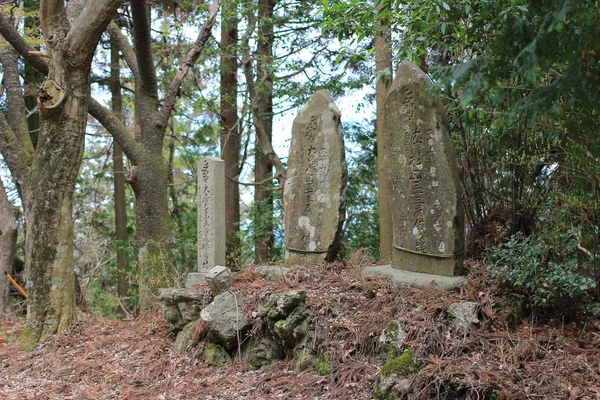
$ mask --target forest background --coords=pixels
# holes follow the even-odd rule
[[[386,196],[377,191],[377,121],[382,121],[380,107],[398,61],[409,58],[430,74],[450,114],[451,134],[458,156],[468,229],[467,256],[485,258],[493,277],[526,298],[539,313],[577,308],[598,313],[599,249],[600,120],[599,1],[544,0],[460,1],[334,1],[236,0],[211,3],[166,1],[98,2],[107,16],[104,27],[95,29],[99,45],[90,58],[91,93],[100,103],[92,101],[72,201],[74,265],[88,308],[104,314],[127,314],[145,306],[155,288],[182,284],[186,273],[196,269],[196,163],[205,154],[224,158],[227,174],[228,264],[237,270],[248,263],[281,262],[283,257],[280,189],[285,180],[285,135],[290,135],[292,116],[315,90],[327,88],[336,99],[353,98],[359,110],[342,115],[349,168],[347,217],[344,226],[344,257],[365,248],[373,259],[388,259],[387,244],[379,242],[387,230]],[[30,1],[3,3],[0,32],[4,38],[0,58],[3,76],[2,156],[5,161],[1,253],[4,268],[18,276],[24,268],[14,258],[34,269],[35,229],[25,224],[36,201],[28,199],[29,183],[49,165],[34,161],[25,168],[15,155],[27,147],[35,161],[42,155],[38,140],[45,134],[44,117],[37,103],[38,88],[49,89],[40,60],[60,64],[61,60],[26,52],[51,52],[44,30],[44,2]],[[76,6],[86,1],[69,1],[71,30],[78,28]],[[1,293],[0,306],[10,307],[7,290]],[[13,137],[27,138],[24,146],[14,146]],[[161,115],[160,130],[152,122],[155,115]],[[26,39],[22,44],[10,34],[16,32]]]

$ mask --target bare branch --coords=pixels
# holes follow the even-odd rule
[[[136,76],[136,93],[144,97],[154,99],[157,108],[158,88],[157,81],[152,51],[151,30],[148,12],[145,0],[131,0],[131,9],[133,24],[133,32],[136,58],[138,67],[138,76]]]
[[[257,139],[263,151],[263,153],[274,166],[276,171],[274,178],[278,180],[281,187],[285,186],[286,170],[281,160],[272,148],[270,141],[262,120],[257,117],[260,113],[256,99],[256,83],[254,79],[252,68],[252,63],[247,44],[251,33],[254,28],[256,22],[251,12],[248,12],[248,27],[247,34],[242,40],[243,44],[242,48],[243,60],[242,64],[244,73],[246,78],[247,86],[250,99],[250,106]]]
[[[239,177],[235,177],[233,178],[226,175],[226,178],[231,181],[241,185],[248,186],[264,186],[267,184],[272,182],[275,178],[276,177],[271,176],[261,181],[257,182],[243,182],[239,181]],[[268,189],[275,190],[279,190],[282,188],[280,187],[276,188],[270,188]]]
[[[108,26],[107,30],[111,38],[116,44],[123,56],[130,69],[135,77],[139,74],[137,61],[136,58],[135,53],[127,38],[125,36],[114,21]]]
[[[135,139],[128,129],[114,113],[101,105],[101,104],[92,98],[89,104],[88,112],[101,123],[119,144],[127,156],[132,162],[134,164],[138,164],[142,155],[142,147]]]
[[[87,1],[83,9],[73,24],[66,38],[69,45],[69,51],[71,56],[78,59],[85,59],[90,57],[94,54],[98,41],[113,17],[121,3],[121,0],[95,0],[91,1]]]
[[[43,74],[47,75],[49,71],[48,66],[45,61],[40,58],[31,55],[30,52],[35,51],[34,49],[30,47],[24,39],[12,25],[2,12],[0,12],[0,33],[20,55],[24,57],[27,61]]]
[[[161,112],[163,120],[166,122],[171,114],[174,108],[182,82],[188,72],[201,54],[209,38],[210,38],[220,4],[220,0],[213,0],[213,1],[209,8],[209,15],[203,26],[193,47],[188,53],[185,58],[176,75],[169,86],[164,106]]]

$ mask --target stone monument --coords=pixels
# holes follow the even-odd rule
[[[216,266],[224,266],[226,257],[225,230],[225,183],[224,160],[208,156],[200,160],[198,166],[197,200],[198,214],[198,229],[197,233],[198,249],[198,273],[189,273],[187,279],[186,286],[191,286],[205,279],[206,273]]]
[[[409,271],[448,276],[461,275],[464,255],[464,217],[457,161],[450,137],[446,111],[438,95],[431,90],[432,83],[428,76],[412,62],[402,61],[385,102],[383,145],[386,150],[383,156],[388,167],[387,182],[391,195],[391,208],[393,231],[392,268]]]
[[[293,123],[291,143],[288,161],[288,167],[283,196],[284,208],[284,220],[286,243],[286,263],[302,265],[319,263],[333,260],[339,248],[342,228],[345,217],[347,170],[341,121],[341,113],[327,90],[318,90],[311,98],[296,117]]]

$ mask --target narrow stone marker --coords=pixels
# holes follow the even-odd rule
[[[286,263],[302,265],[315,264],[334,259],[340,246],[341,231],[345,216],[347,169],[340,117],[341,113],[327,90],[320,90],[315,93],[294,120],[287,172],[283,195],[284,209],[284,220],[286,243]]]
[[[224,161],[216,157],[207,156],[200,160],[198,166],[198,181],[197,185],[198,195],[197,199],[198,213],[198,229],[197,233],[198,249],[198,273],[189,273],[187,279],[186,286],[191,286],[199,282],[204,281],[206,273],[218,265],[225,266],[225,256],[226,252],[225,237],[225,168]]]
[[[393,231],[392,268],[448,276],[461,275],[464,255],[464,214],[461,197],[458,167],[450,136],[446,112],[437,94],[431,91],[432,83],[428,76],[412,62],[402,61],[388,95],[385,105],[384,130],[383,138],[385,151],[383,155],[389,168],[387,183],[392,192],[391,207]]]

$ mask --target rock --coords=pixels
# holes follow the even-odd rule
[[[252,269],[256,271],[259,275],[266,279],[271,280],[276,280],[280,278],[288,275],[290,269],[288,267],[278,266],[253,266]]]
[[[234,284],[231,271],[229,268],[222,266],[217,266],[208,271],[205,278],[210,287],[213,294],[217,295],[222,293],[229,289]]]
[[[407,395],[411,392],[410,383],[410,375],[418,371],[418,367],[414,359],[414,354],[412,349],[408,349],[400,356],[392,359],[387,362],[376,376],[375,385],[373,396],[378,399],[383,400],[407,398]]]
[[[315,338],[311,335],[307,335],[294,349],[293,354],[293,359],[292,368],[299,372],[303,371],[307,369],[314,368],[318,364],[320,359],[316,351],[312,346],[312,342]]]
[[[261,312],[264,326],[268,335],[277,341],[287,350],[293,350],[298,343],[305,337],[308,329],[308,322],[307,318],[310,313],[310,309],[305,303],[306,293],[303,291],[291,291],[285,293],[272,295],[264,309]]]
[[[347,171],[340,113],[331,96],[326,90],[318,90],[311,98],[294,120],[293,124],[287,174],[283,195],[286,248],[285,263],[302,265],[311,264],[318,264],[324,261],[333,261],[340,247],[341,233],[345,215]]]
[[[204,276],[202,273],[194,272],[189,272],[186,276],[186,280],[185,287],[188,288],[192,287],[203,282],[204,282]]]
[[[204,349],[203,354],[203,360],[207,365],[214,366],[223,366],[230,363],[232,360],[231,356],[227,352],[223,347],[217,344],[213,343],[207,343]]]
[[[407,334],[400,323],[393,319],[382,331],[379,337],[377,353],[386,359],[398,356],[402,351],[403,343],[406,338]]]
[[[182,353],[186,351],[190,341],[192,339],[193,333],[197,322],[191,322],[186,324],[182,330],[178,333],[174,344],[173,349],[175,352]]]
[[[252,326],[246,319],[242,311],[244,295],[240,293],[225,292],[215,297],[212,303],[211,303],[201,311],[200,317],[207,325],[209,338],[215,342],[223,345],[226,349],[230,350],[238,346],[238,336],[243,339],[247,330]]]
[[[177,333],[182,330],[185,325],[191,322],[198,320],[206,298],[206,293],[202,291],[193,289],[184,289],[164,288],[159,290],[158,303],[169,325],[172,332]]]
[[[480,322],[478,318],[479,311],[479,307],[477,303],[467,301],[465,302],[454,303],[448,306],[448,313],[451,317],[457,331],[462,334],[466,334],[470,329],[476,327]]]
[[[255,344],[248,350],[247,360],[247,370],[252,371],[257,370],[282,360],[285,358],[285,354],[281,346],[276,342],[268,338],[262,338],[259,342]]]
[[[398,70],[385,102],[384,131],[381,138],[384,151],[382,155],[387,170],[385,187],[392,195],[390,206],[393,228],[392,267],[402,270],[448,276],[462,275],[463,271],[464,245],[464,215],[457,161],[450,136],[447,114],[438,95],[431,92],[432,81],[414,63],[403,60]]]

